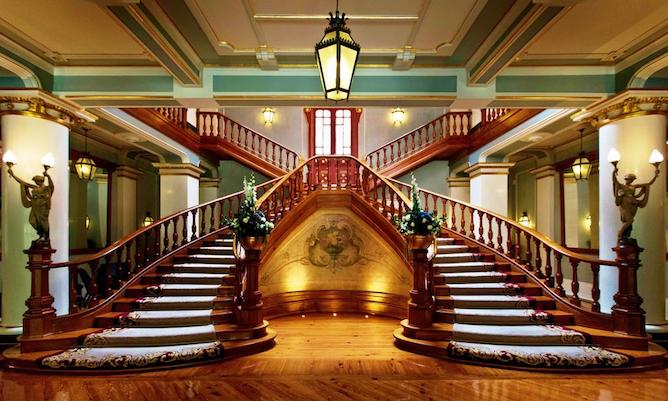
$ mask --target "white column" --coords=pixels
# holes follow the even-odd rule
[[[118,166],[112,173],[112,205],[111,233],[113,242],[138,229],[140,225],[137,219],[136,205],[137,193],[137,178],[141,173],[141,171],[128,166]]]
[[[467,203],[471,202],[470,201],[470,177],[448,177],[447,179],[449,191],[449,196],[454,199]]]
[[[54,186],[49,220],[51,247],[56,250],[53,258],[53,262],[63,262],[69,259],[69,172],[68,168],[69,152],[69,128],[51,120],[24,115],[7,114],[0,117],[3,145],[3,152],[12,151],[17,157],[18,162],[13,168],[14,175],[32,184],[32,177],[43,174],[41,159],[46,153],[52,153],[55,159],[55,166],[49,170]],[[17,327],[22,325],[22,315],[26,309],[25,302],[30,294],[30,274],[26,268],[27,258],[23,250],[29,248],[31,241],[37,239],[36,231],[28,223],[29,209],[23,207],[20,196],[20,185],[9,176],[6,169],[3,165],[2,188],[2,269],[2,327]],[[55,299],[54,306],[59,314],[67,313],[69,297],[68,273],[66,269],[59,269],[50,271],[50,292]]]
[[[586,218],[590,214],[589,193],[590,185],[588,180],[576,180],[571,172],[564,175],[564,211],[565,241],[567,246],[577,248],[591,248],[591,237],[590,232],[586,224]]]
[[[160,180],[160,216],[164,217],[199,204],[199,177],[205,171],[194,164],[182,163],[174,164],[156,163],[153,165],[159,170]]]
[[[220,180],[219,178],[211,178],[203,177],[199,179],[199,203],[201,204],[218,198],[218,191]]]
[[[469,174],[470,180],[470,203],[476,206],[493,211],[504,216],[508,216],[508,177],[510,169],[515,163],[477,163],[465,170]]]
[[[614,259],[615,253],[611,250],[617,244],[617,232],[621,226],[619,209],[615,204],[612,187],[612,178],[613,166],[606,160],[611,148],[617,149],[621,156],[619,167],[620,181],[625,174],[634,173],[637,177],[635,183],[647,183],[653,176],[654,168],[648,162],[649,155],[654,148],[664,153],[666,141],[666,115],[657,114],[631,116],[613,121],[599,128],[599,153],[601,160],[599,167],[599,210],[600,220],[599,233],[600,257],[604,259]],[[660,324],[665,322],[665,256],[666,250],[664,226],[664,196],[666,191],[665,162],[661,167],[661,173],[650,189],[650,197],[646,207],[637,211],[631,236],[637,240],[640,247],[645,249],[640,256],[642,266],[638,271],[638,290],[644,301],[642,306],[646,313],[647,324]],[[603,311],[610,311],[613,302],[612,297],[617,291],[617,270],[601,268],[601,303]]]
[[[536,230],[556,241],[559,242],[558,238],[560,233],[559,226],[559,174],[553,165],[547,165],[529,171],[536,177],[536,209],[535,213],[536,225]]]
[[[89,185],[88,204],[88,215],[91,221],[88,233],[88,239],[101,247],[105,247],[107,243],[107,224],[108,202],[108,175],[99,173],[95,175],[94,184]]]

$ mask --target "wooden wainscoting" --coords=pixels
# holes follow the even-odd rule
[[[268,319],[297,314],[318,313],[357,313],[390,317],[398,319],[403,319],[407,317],[407,310],[408,295],[400,295],[376,292],[339,290],[320,290],[318,291],[296,291],[271,295],[263,298],[264,306],[264,317]]]

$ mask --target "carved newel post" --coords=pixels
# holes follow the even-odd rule
[[[431,268],[428,254],[428,250],[431,245],[433,240],[433,236],[427,235],[407,235],[406,238],[410,262],[413,268],[413,288],[410,293],[408,320],[411,326],[422,328],[431,327],[433,320],[433,304],[427,283],[428,279],[427,275],[431,272]]]
[[[643,249],[639,247],[636,240],[632,238],[620,238],[617,246],[613,249],[617,255],[615,260],[618,268],[619,282],[618,292],[614,296],[615,305],[612,308],[612,313],[614,330],[630,335],[639,336],[645,336],[645,311],[640,307],[643,301],[642,297],[638,294],[637,283],[637,272],[640,266],[639,256]]]
[[[263,307],[262,295],[259,289],[259,269],[261,253],[266,241],[266,237],[241,237],[240,242],[245,252],[245,257],[243,261],[243,268],[245,280],[239,299],[237,299],[237,324],[241,327],[256,327],[262,324],[263,320],[262,305]]]
[[[56,316],[56,312],[53,306],[54,299],[49,290],[49,273],[51,262],[51,258],[55,250],[52,249],[48,240],[34,240],[29,249],[24,251],[28,256],[28,263],[27,267],[31,274],[31,296],[25,301],[28,309],[24,314],[23,323],[23,337],[28,338],[39,337],[51,333],[53,329],[53,321]]]

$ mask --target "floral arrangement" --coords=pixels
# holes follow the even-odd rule
[[[256,208],[257,196],[255,185],[255,179],[252,174],[249,180],[244,177],[243,185],[244,187],[244,198],[240,206],[239,212],[233,219],[225,219],[225,222],[238,237],[261,237],[269,235],[274,228],[274,224],[267,219],[264,213]]]
[[[413,205],[411,210],[401,218],[394,216],[394,223],[402,234],[407,235],[431,235],[440,233],[445,217],[441,217],[437,216],[436,212],[430,213],[422,209],[419,197],[419,191],[415,177],[411,174],[411,192]]]

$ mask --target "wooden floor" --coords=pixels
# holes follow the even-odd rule
[[[0,371],[0,400],[5,401],[53,400],[64,401],[195,400],[199,401],[228,400],[432,400],[496,400],[564,401],[583,400],[601,401],[644,400],[668,400],[668,370],[604,375],[549,374],[478,367],[430,358],[401,351],[393,346],[392,331],[399,325],[397,320],[355,315],[310,315],[303,318],[297,316],[272,320],[270,325],[278,332],[277,347],[261,354],[218,363],[165,371],[130,375],[98,376],[80,376],[32,375]]]

